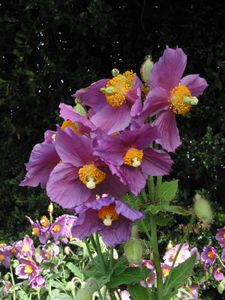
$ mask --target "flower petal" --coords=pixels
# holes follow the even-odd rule
[[[192,96],[196,96],[197,97],[202,94],[207,87],[208,85],[205,79],[200,77],[198,74],[191,74],[193,75],[189,75],[182,78],[181,83],[183,85],[187,86],[188,88],[191,92]]]

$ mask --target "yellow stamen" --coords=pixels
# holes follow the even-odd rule
[[[98,216],[103,222],[105,226],[111,226],[112,222],[118,219],[119,217],[115,209],[115,205],[111,204],[109,206],[103,207],[98,211]]]
[[[105,94],[105,96],[107,101],[111,106],[115,107],[119,107],[123,104],[126,99],[125,94],[130,90],[133,85],[134,79],[136,75],[133,71],[127,71],[122,74],[118,74],[118,75],[113,77],[112,79],[107,82],[105,87],[100,90]]]
[[[193,98],[190,91],[186,86],[180,84],[174,88],[170,91],[171,96],[169,100],[167,100],[171,103],[170,108],[175,114],[185,115],[188,111],[189,112],[194,102],[192,100],[188,101],[189,97],[191,99]]]
[[[32,235],[39,236],[40,232],[39,228],[37,227],[33,227],[32,230]]]
[[[45,256],[47,259],[51,259],[52,256],[51,251],[46,251]]]
[[[14,246],[11,250],[11,252],[13,255],[17,254],[17,250]]]
[[[126,153],[124,157],[123,158],[124,164],[125,164],[129,166],[135,167],[139,167],[141,164],[143,157],[143,151],[135,148],[130,148]]]
[[[46,216],[42,216],[40,220],[40,224],[44,227],[48,227],[49,225],[49,221],[47,217]]]
[[[54,231],[52,232],[59,232],[61,228],[62,227],[58,224],[56,224],[54,225],[52,230]]]
[[[97,186],[96,185],[104,181],[106,177],[106,174],[102,171],[93,165],[91,164],[89,165],[85,165],[79,169],[78,173],[80,181],[85,184],[87,188],[92,189],[93,189]]]
[[[0,262],[3,262],[5,258],[5,256],[1,254],[0,255]]]
[[[24,244],[21,250],[21,251],[26,253],[29,252],[30,248],[27,244]]]
[[[79,133],[79,126],[78,124],[71,121],[72,120],[66,119],[68,120],[65,120],[61,126],[61,129],[64,130],[66,128],[71,128],[74,132]]]
[[[31,274],[33,273],[33,269],[32,266],[28,265],[27,264],[24,268],[24,273]]]
[[[163,273],[164,277],[167,277],[169,274],[170,270],[166,268],[163,268]]]
[[[223,238],[225,239],[225,234],[223,234]]]
[[[214,259],[216,255],[215,254],[213,251],[209,251],[207,256],[211,259]]]

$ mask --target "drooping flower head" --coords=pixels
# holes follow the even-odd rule
[[[171,158],[167,153],[150,148],[149,145],[160,136],[156,127],[152,127],[151,125],[143,125],[142,127],[132,130],[127,130],[116,136],[102,135],[96,139],[94,146],[95,152],[98,156],[108,164],[112,172],[116,174],[124,184],[129,186],[130,190],[136,195],[138,195],[145,185],[147,177],[150,175],[155,176],[159,176],[169,174],[171,168],[172,162]]]
[[[97,232],[101,235],[103,240],[106,245],[110,246],[114,246],[121,243],[126,241],[130,238],[131,234],[131,229],[133,222],[143,218],[143,214],[133,209],[129,208],[126,204],[115,198],[103,197],[90,202],[84,204],[81,211],[79,211],[79,216],[77,220],[72,228],[72,232],[73,236],[82,239],[89,236],[95,232]]]
[[[156,120],[152,124],[157,126],[162,136],[157,140],[162,146],[165,149],[170,152],[174,152],[175,150],[181,143],[175,117],[178,115],[184,115],[189,112],[192,106],[198,103],[197,97],[203,93],[207,86],[207,82],[197,74],[189,75],[182,78],[186,65],[187,58],[182,49],[178,48],[174,49],[168,48],[164,51],[164,54],[154,66],[151,72],[150,91],[144,104],[143,111],[140,117],[145,119],[149,116],[156,116]]]
[[[130,124],[132,117],[137,115],[137,113],[141,111],[142,107],[141,100],[141,87],[142,85],[140,79],[131,71],[127,71],[122,74],[120,74],[118,70],[114,70],[112,79],[103,79],[96,82],[84,89],[79,90],[73,95],[79,98],[84,105],[91,107],[91,113],[90,120],[96,127],[109,134],[123,130]]]
[[[203,248],[203,252],[201,254],[201,260],[206,264],[213,265],[215,262],[217,257],[217,253],[215,248],[211,246],[206,246]]]
[[[47,186],[47,193],[51,200],[59,204],[65,208],[72,208],[80,205],[90,200],[95,198],[97,194],[100,195],[104,193],[111,193],[117,196],[122,196],[127,192],[128,188],[120,182],[118,178],[114,175],[112,175],[107,165],[96,156],[93,153],[92,140],[85,136],[79,136],[68,127],[64,130],[59,129],[56,138],[55,144],[56,150],[60,157],[61,161],[53,170],[50,176]]]

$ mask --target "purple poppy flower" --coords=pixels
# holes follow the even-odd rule
[[[96,82],[84,89],[78,91],[72,96],[78,97],[84,105],[91,107],[92,113],[90,120],[96,127],[109,134],[120,131],[128,127],[133,116],[134,117],[142,110],[141,95],[141,91],[142,83],[135,73],[127,71],[122,74],[117,74],[111,79],[103,79]]]
[[[65,120],[69,120],[73,122],[74,125],[73,125],[76,130],[76,133],[82,135],[90,132],[96,130],[96,128],[94,124],[86,117],[81,115],[76,112],[75,111],[72,106],[64,104],[65,103],[60,103],[59,107],[60,109],[60,117],[61,117]]]
[[[143,110],[139,118],[145,118],[149,116],[156,116],[156,120],[152,124],[157,126],[162,136],[156,141],[165,149],[170,152],[174,152],[175,150],[181,143],[175,117],[177,115],[184,115],[191,109],[192,105],[196,105],[198,101],[197,97],[203,93],[207,86],[207,82],[197,74],[189,75],[182,78],[182,76],[186,66],[186,62],[187,58],[182,49],[178,48],[174,49],[168,48],[164,51],[164,54],[154,66],[151,72],[150,88],[150,92],[145,100]]]
[[[47,262],[53,258],[54,257],[59,255],[60,251],[60,249],[57,243],[48,244],[42,246],[40,253],[37,255],[36,256],[36,261],[39,263],[43,262]]]
[[[34,289],[40,289],[38,288],[44,287],[46,286],[46,282],[44,277],[40,276],[37,276],[33,278],[30,282],[31,287]]]
[[[56,166],[60,159],[55,149],[53,135],[56,134],[51,131],[47,131],[45,134],[45,138],[44,142],[35,145],[32,151],[30,156],[29,161],[26,165],[26,170],[27,172],[24,179],[20,184],[20,186],[28,186],[35,187],[40,184],[42,188],[45,188],[50,174],[53,168]]]
[[[7,268],[9,267],[12,255],[11,251],[12,247],[11,246],[3,245],[5,246],[0,246],[0,265],[2,265]]]
[[[25,235],[24,239],[20,241],[16,242],[14,246],[16,250],[17,251],[16,256],[19,260],[22,258],[30,258],[34,255],[35,251],[35,249],[33,241],[28,235]]]
[[[106,245],[110,246],[114,246],[122,243],[130,239],[132,223],[137,220],[141,219],[145,216],[143,214],[133,209],[129,208],[126,204],[115,198],[105,197],[84,204],[81,211],[79,211],[79,216],[77,220],[72,228],[72,232],[73,236],[83,240],[84,237],[88,237],[95,232],[97,232],[101,235],[103,240]]]
[[[21,259],[21,264],[16,267],[15,270],[15,274],[19,277],[17,278],[23,279],[27,279],[31,280],[38,275],[39,275],[42,270],[42,268],[37,265],[34,261],[27,259]]]
[[[159,134],[156,127],[152,127],[151,125],[145,125],[140,128],[130,131],[124,131],[118,136],[103,135],[96,139],[94,143],[95,154],[97,155],[108,164],[112,172],[117,175],[124,184],[126,184],[135,195],[139,194],[146,184],[146,180],[149,175],[158,176],[169,174],[172,165],[172,161],[168,153],[167,153],[149,148],[149,144],[159,137]]]
[[[225,227],[222,228],[218,229],[217,230],[216,239],[219,243],[221,247],[225,248]]]
[[[184,289],[180,290],[177,296],[180,298],[178,299],[187,299],[192,300],[196,300],[200,299],[198,297],[198,292],[199,286],[195,285],[191,285],[193,286],[189,286]]]
[[[178,265],[186,260],[190,257],[191,257],[191,253],[189,249],[189,245],[186,243],[187,244],[183,244],[178,255],[174,266],[176,267]],[[176,246],[167,250],[163,258],[165,264],[172,266],[174,259],[178,250],[180,246],[178,243]]]
[[[217,257],[217,253],[215,248],[211,246],[206,246],[203,248],[203,252],[201,254],[201,260],[206,264],[213,265],[215,262]]]
[[[221,281],[225,278],[223,273],[221,272],[222,268],[223,267],[217,266],[215,268],[214,266],[213,272],[213,276],[215,280],[220,281]]]
[[[51,200],[59,204],[65,208],[72,208],[80,205],[90,200],[95,199],[96,195],[100,195],[104,193],[111,193],[116,196],[122,196],[128,191],[127,187],[121,183],[117,176],[112,175],[107,165],[101,161],[98,157],[93,154],[92,140],[85,136],[77,136],[69,127],[63,131],[59,129],[56,138],[55,144],[56,150],[60,157],[61,161],[53,170],[47,184],[47,193]]]
[[[74,218],[69,218],[69,216],[67,215],[62,215],[57,218],[51,226],[50,228],[50,232],[55,242],[59,240],[59,238],[66,237],[68,237],[70,234],[71,236],[71,228],[74,223],[76,219],[75,215]]]
[[[40,222],[38,221],[34,222],[30,217],[26,216],[26,217],[30,223],[32,228],[32,235],[37,236],[39,239],[40,243],[45,244],[49,237],[49,227],[41,226]]]

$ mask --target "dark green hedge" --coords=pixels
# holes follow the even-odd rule
[[[224,208],[225,183],[225,89],[225,35],[223,31],[225,8],[223,1],[214,1],[212,5],[205,1],[166,1],[162,0],[144,1],[72,0],[25,0],[16,1],[8,0],[0,3],[0,92],[1,140],[0,147],[1,153],[0,218],[0,239],[17,236],[26,230],[25,214],[33,216],[44,213],[48,203],[44,194],[40,189],[30,189],[17,187],[24,174],[24,163],[28,160],[30,152],[34,144],[42,140],[44,131],[48,128],[54,129],[57,115],[57,108],[60,101],[71,103],[71,94],[76,90],[100,78],[109,77],[111,68],[130,69],[138,71],[145,55],[151,53],[156,61],[167,45],[171,47],[180,46],[188,55],[187,73],[199,73],[207,79],[209,86],[199,105],[187,116],[179,119],[179,123],[183,144],[174,156],[176,162],[172,176],[179,178],[182,191],[181,201],[185,201],[186,205],[190,204],[195,190],[206,189],[217,210]]]

